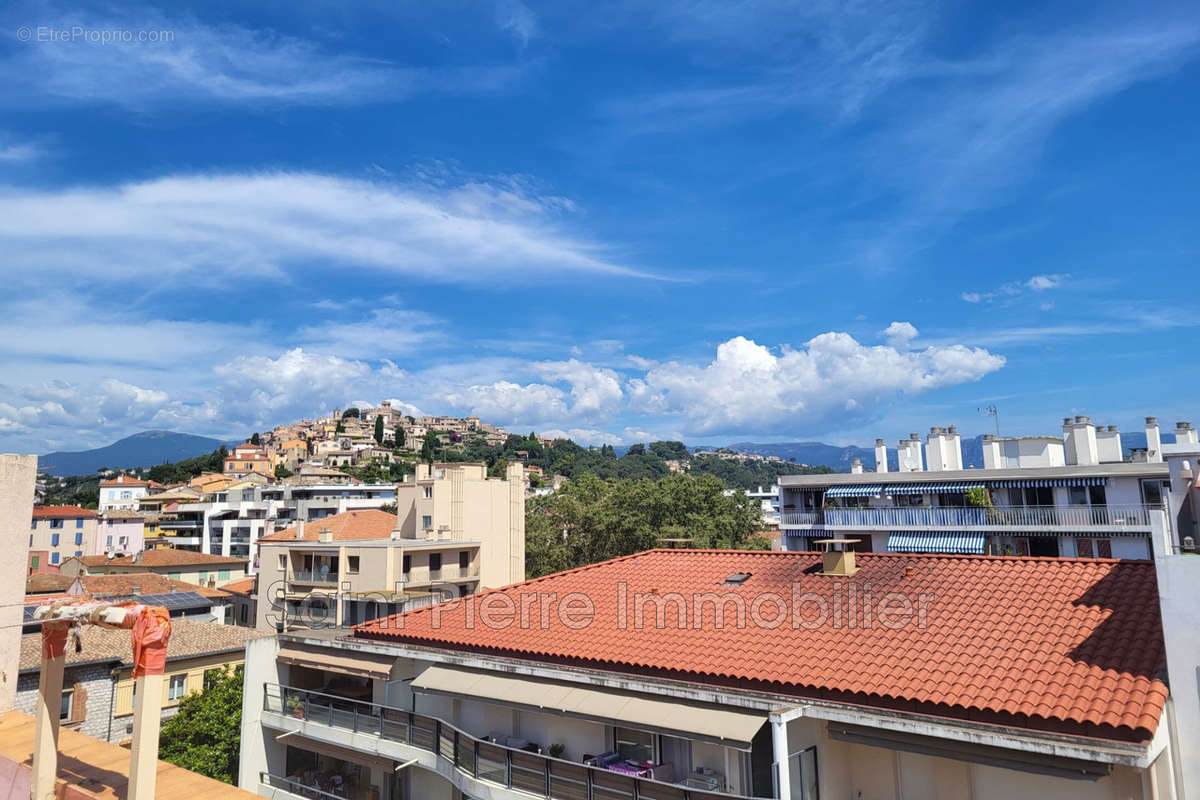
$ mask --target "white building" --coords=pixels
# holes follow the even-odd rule
[[[1097,427],[1085,416],[1063,419],[1063,437],[983,437],[983,469],[963,469],[961,442],[956,428],[933,427],[923,444],[916,433],[898,443],[900,472],[888,472],[886,447],[881,439],[876,441],[876,472],[864,472],[858,463],[849,474],[781,476],[780,481],[781,530],[786,550],[816,549],[815,541],[833,536],[853,539],[856,551],[929,552],[1080,557],[1151,558],[1151,511],[1166,508],[1170,487],[1157,422],[1152,416],[1146,419],[1148,447],[1126,462],[1116,426]],[[1184,439],[1197,432],[1182,422],[1175,433]]]
[[[1163,629],[1155,586],[1160,566],[1146,562],[928,555],[657,550],[600,563],[358,626],[350,636],[310,630],[252,642],[247,650],[239,786],[269,798],[425,799],[718,800],[771,797],[789,800],[925,798],[1131,800],[1181,799],[1189,765],[1200,746],[1175,710],[1194,696],[1195,631]],[[1164,664],[1186,684],[1178,700],[1164,679]],[[1156,531],[1164,533],[1163,512],[1155,512]]]
[[[99,511],[103,512],[109,510],[137,510],[139,499],[148,495],[152,486],[162,488],[153,482],[140,480],[127,475],[121,474],[112,479],[100,482],[99,489]]]

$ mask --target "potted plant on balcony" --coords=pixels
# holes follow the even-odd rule
[[[565,745],[561,743],[552,743],[548,749],[548,755],[553,758],[562,758],[565,751]]]
[[[286,703],[286,708],[288,713],[298,719],[305,719],[304,704],[303,700],[300,696],[292,694],[287,696]]]
[[[985,488],[972,488],[966,490],[964,494],[964,498],[968,507],[975,508],[979,508],[984,510],[984,516],[989,525],[998,522],[998,515],[989,491]]]

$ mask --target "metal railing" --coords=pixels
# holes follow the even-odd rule
[[[436,718],[401,709],[266,682],[263,710],[358,733],[365,733],[432,753],[461,774],[536,797],[557,800],[753,800],[745,796],[711,791],[696,791],[678,784],[631,776],[603,768],[570,761],[474,737]]]
[[[986,508],[974,507],[950,507],[828,508],[823,511],[825,527],[870,528],[924,527],[1041,528],[1047,527],[1070,528],[1149,528],[1149,512],[1157,507],[1142,505],[1066,505]]]
[[[274,775],[268,772],[260,772],[260,783],[269,787],[282,790],[291,794],[316,800],[348,800],[345,796],[335,794],[302,784],[285,777]]]
[[[297,582],[310,583],[317,583],[336,584],[338,581],[338,575],[336,571],[331,570],[327,572],[323,572],[318,570],[297,570],[292,573],[290,580]]]
[[[811,511],[785,511],[780,514],[780,523],[784,526],[795,526],[818,525],[823,524],[823,513],[819,510]]]

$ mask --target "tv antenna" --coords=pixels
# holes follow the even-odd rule
[[[998,409],[993,403],[985,406],[977,408],[977,412],[985,413],[993,418],[997,437],[999,437],[1000,433],[998,413]]]

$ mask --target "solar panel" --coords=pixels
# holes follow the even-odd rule
[[[176,609],[186,609],[211,606],[213,602],[196,592],[175,592],[169,593],[146,595],[141,595],[137,598],[142,604],[161,606],[169,610]]]
[[[34,622],[34,614],[38,606],[34,605],[24,605],[23,623],[30,623]]]

